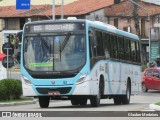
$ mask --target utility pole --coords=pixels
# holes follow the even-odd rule
[[[133,3],[133,9],[134,7],[133,12],[134,25],[136,30],[136,34],[140,37],[140,30],[139,25],[138,12],[137,0],[132,0],[136,3]]]
[[[140,51],[141,65],[143,61],[142,45],[141,42],[141,37],[139,24],[138,13],[138,5],[137,4],[138,0],[132,0],[133,6],[133,13],[134,25],[136,30],[136,34],[139,36],[140,42]]]
[[[61,11],[61,19],[64,19],[64,0],[62,0]]]
[[[55,20],[55,0],[52,0],[52,19]]]

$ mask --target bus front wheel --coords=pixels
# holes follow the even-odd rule
[[[100,104],[100,95],[99,94],[95,96],[93,96],[90,98],[91,106],[94,107],[98,107]]]
[[[80,102],[76,99],[72,99],[71,102],[72,105],[78,105],[79,103]]]
[[[48,108],[50,99],[50,97],[46,96],[40,96],[39,99],[39,104],[41,108]]]

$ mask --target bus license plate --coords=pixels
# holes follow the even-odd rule
[[[58,91],[49,91],[48,94],[49,95],[55,96],[60,94],[60,92]]]

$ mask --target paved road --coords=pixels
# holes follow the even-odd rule
[[[87,106],[72,106],[70,102],[71,101],[51,101],[49,108],[45,109],[41,109],[39,106],[38,101],[36,104],[28,105],[15,106],[5,107],[0,107],[0,111],[61,111],[62,116],[64,116],[65,118],[65,120],[75,119],[74,117],[70,118],[71,117],[65,117],[68,114],[72,114],[70,113],[66,113],[66,111],[87,111],[92,112],[92,111],[96,112],[101,111],[144,111],[149,110],[148,106],[152,103],[159,102],[160,100],[160,91],[155,91],[153,90],[146,93],[140,93],[139,95],[135,95],[131,97],[131,103],[128,105],[115,105],[114,106],[112,98],[111,100],[106,99],[102,100],[101,99],[101,103],[100,107],[96,108],[90,106],[90,102],[88,99],[88,103]],[[115,117],[113,118],[109,118],[107,119],[114,120],[131,120],[135,119],[134,117],[128,117],[120,118]],[[19,72],[12,72],[11,74],[11,78],[20,79],[20,75]],[[93,118],[89,118],[90,119],[95,120],[100,119],[106,120],[106,118],[94,117]],[[140,118],[136,117],[136,119],[136,120],[142,120],[141,116]],[[57,119],[59,120],[63,120],[63,119],[58,117]],[[154,117],[152,120],[158,120],[158,119]],[[80,118],[76,118],[76,120],[82,119],[81,116]],[[149,120],[152,118],[146,118]],[[47,120],[50,119],[52,118],[47,118]],[[86,120],[88,120],[89,119],[87,117]],[[34,118],[33,120],[35,120]],[[41,120],[40,118],[39,120]],[[143,118],[144,120],[144,117]]]
[[[45,109],[41,109],[39,106],[38,101],[36,104],[28,105],[15,106],[7,107],[0,107],[0,111],[6,110],[7,111],[13,110],[20,111],[54,111],[139,111],[148,109],[149,104],[154,103],[160,101],[160,94],[159,96],[160,91],[150,91],[147,93],[142,93],[138,95],[131,96],[131,103],[128,105],[114,105],[113,100],[105,99],[101,100],[101,104],[100,107],[92,107],[91,108],[90,103],[89,99],[86,106],[72,106],[70,102],[71,101],[54,101],[54,100],[50,102],[49,108]]]
[[[0,111],[21,111],[19,112],[26,111],[32,112],[34,111],[38,111],[44,113],[42,112],[50,111],[54,117],[55,115],[62,116],[63,117],[57,117],[56,120],[63,120],[65,117],[65,120],[81,120],[82,118],[82,117],[73,117],[75,113],[77,114],[81,113],[82,115],[85,120],[91,119],[92,120],[104,120],[108,119],[113,120],[135,120],[135,117],[113,117],[116,116],[116,112],[123,111],[126,113],[128,112],[126,111],[136,111],[134,112],[140,111],[144,111],[149,110],[148,105],[149,107],[149,104],[160,101],[160,94],[159,96],[160,91],[150,91],[147,93],[141,93],[138,95],[132,96],[131,99],[131,103],[128,105],[115,105],[113,104],[113,100],[109,100],[107,99],[101,100],[101,104],[100,107],[91,107],[90,104],[89,100],[88,103],[86,106],[72,106],[70,102],[71,101],[51,101],[49,108],[45,109],[41,109],[39,106],[38,101],[36,104],[26,105],[14,106],[4,107],[0,107]],[[90,117],[103,112],[104,111],[114,113],[112,118],[98,117],[87,118],[86,113],[91,116]],[[136,117],[136,120],[142,120],[146,117]],[[155,116],[152,120],[159,120]],[[47,117],[47,120],[53,119],[54,118]],[[34,119],[30,118],[29,120],[35,120],[35,117]],[[72,117],[68,117],[66,116],[71,116],[69,115],[73,115]],[[152,119],[151,118],[150,116],[150,119],[148,117],[147,120],[148,120]],[[38,118],[38,120],[42,120],[40,119]],[[84,111],[84,114],[82,114],[83,113]],[[83,116],[84,115],[85,113],[85,116]]]

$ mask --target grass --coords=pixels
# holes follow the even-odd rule
[[[34,99],[32,98],[19,98],[21,99],[9,100],[0,100],[0,104],[2,102],[5,103],[16,102],[29,101]]]
[[[160,102],[159,102],[155,103],[155,104],[160,106]]]

